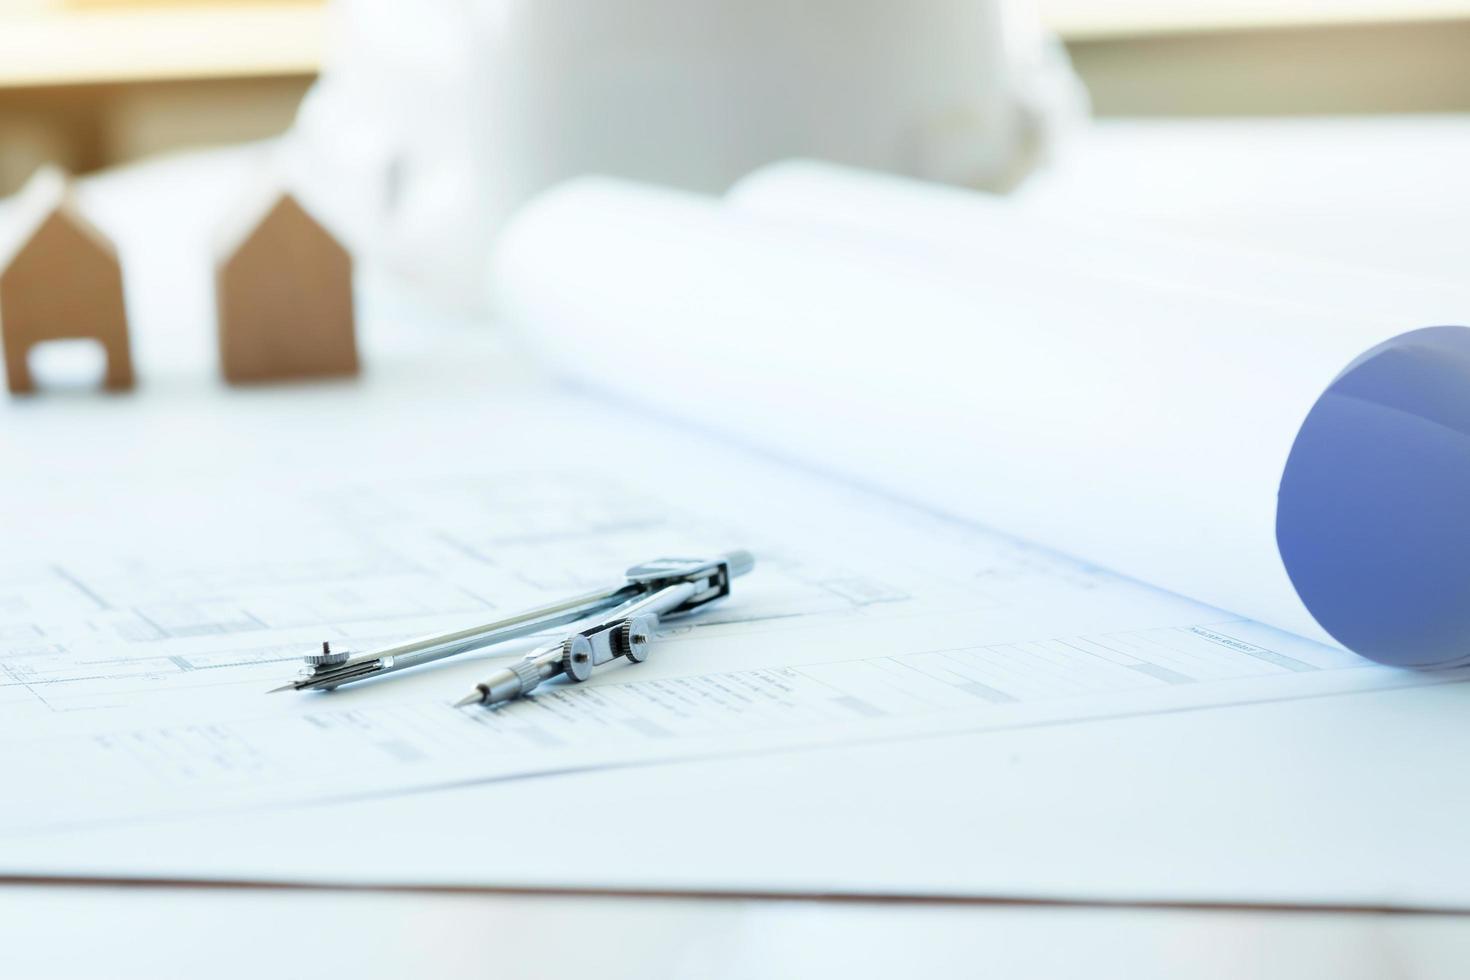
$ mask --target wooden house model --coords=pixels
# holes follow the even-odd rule
[[[359,366],[355,333],[351,259],[346,249],[289,194],[274,188],[242,212],[218,246],[216,274],[219,355],[223,376],[234,384],[282,379],[355,374]]]
[[[95,339],[107,355],[103,386],[109,389],[129,389],[134,381],[120,263],[114,246],[77,208],[64,173],[49,167],[37,173],[4,214],[9,247],[0,252],[0,325],[8,388],[13,393],[28,393],[36,389],[28,361],[31,346],[53,340]]]

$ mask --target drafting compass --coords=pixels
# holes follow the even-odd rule
[[[320,652],[308,655],[302,677],[274,690],[328,690],[569,624],[583,624],[568,636],[538,649],[494,674],[457,704],[494,704],[527,694],[545,680],[561,675],[578,682],[588,679],[593,669],[622,656],[635,664],[644,660],[661,618],[690,612],[729,594],[731,580],[752,570],[755,558],[747,551],[734,551],[709,559],[664,558],[632,566],[621,583],[532,609],[499,621],[426,637],[363,654],[335,651],[325,642]]]

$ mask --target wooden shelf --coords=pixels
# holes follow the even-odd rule
[[[1470,19],[1470,0],[1186,0],[1037,0],[1045,23],[1069,41],[1225,30],[1339,26],[1355,24],[1396,23]]]
[[[320,66],[324,40],[326,12],[321,2],[284,1],[201,5],[118,6],[45,8],[0,17],[0,88],[315,74]]]

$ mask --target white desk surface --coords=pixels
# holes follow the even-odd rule
[[[1102,980],[1141,980],[1333,977],[1340,980],[1461,978],[1470,955],[1470,920],[1452,917],[1025,907],[896,903],[761,901],[213,888],[53,886],[0,889],[0,942],[7,976],[35,980],[103,975],[114,978],[210,977],[215,978],[349,976],[359,980],[405,976],[596,977],[600,980],[675,978],[952,977],[994,976],[1017,980],[1076,976]]]
[[[941,975],[1058,976],[1460,976],[1470,954],[1470,918],[1439,914],[1108,907],[1083,888],[1072,904],[803,901],[751,897],[705,898],[171,886],[138,887],[32,882],[0,885],[0,957],[6,976],[222,976],[484,972],[505,975],[692,976]],[[1226,722],[1219,711],[1072,726],[975,742],[973,760],[997,780],[993,794],[928,756],[899,747],[874,747],[861,767],[873,777],[824,788],[821,794],[877,821],[888,793],[916,795],[934,817],[924,832],[955,835],[957,869],[991,857],[1020,871],[1043,861],[1059,895],[1066,897],[1070,863],[1087,857],[1099,871],[1148,865],[1132,890],[1169,878],[1171,856],[1190,851],[1189,865],[1229,879],[1232,861],[1247,854],[1267,873],[1240,870],[1242,891],[1264,877],[1269,891],[1287,898],[1312,868],[1356,887],[1354,904],[1391,903],[1400,885],[1458,876],[1467,860],[1461,841],[1470,805],[1462,764],[1468,685],[1356,696],[1350,712],[1318,704],[1308,726],[1290,705],[1259,705]],[[1210,158],[1193,211],[1177,189],[1164,196],[1168,220],[1206,234],[1215,215],[1223,238],[1246,239],[1231,189],[1229,153],[1245,124],[1189,124],[1175,146],[1166,123],[1105,128],[1094,151],[1123,170],[1131,138],[1155,168],[1167,159]],[[165,268],[161,260],[129,269],[135,310],[160,328],[139,337],[140,363],[209,362],[193,322],[205,296],[169,306],[156,292]],[[1382,149],[1389,133],[1412,160],[1414,133],[1422,135],[1420,159],[1460,144],[1466,124],[1441,121],[1412,133],[1403,123],[1331,124],[1332,145]],[[907,859],[904,842],[875,841],[874,855],[820,851],[821,829],[803,825],[803,800],[776,801],[754,835],[788,830],[813,844],[809,881],[820,881],[822,862]],[[1040,819],[1060,834],[1056,848],[1004,845],[1008,827]],[[701,794],[675,790],[678,779],[648,775],[647,801],[688,805]],[[1298,198],[1320,152],[1305,144],[1287,188],[1253,193]],[[527,783],[526,806],[557,796],[556,779]],[[732,762],[729,774],[759,793],[762,779],[749,762]],[[625,843],[630,863],[660,852],[654,837]],[[789,759],[786,770],[820,771],[822,752]],[[1058,175],[1078,200],[1097,190],[1082,177]],[[1420,173],[1412,199],[1447,204]],[[1405,206],[1403,224],[1429,221],[1429,206]],[[1369,247],[1372,235],[1361,227],[1358,244],[1337,240],[1342,251]],[[1194,830],[1226,828],[1229,835],[1203,840]],[[180,331],[193,335],[182,351],[169,349]]]

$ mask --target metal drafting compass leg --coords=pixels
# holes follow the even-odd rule
[[[681,581],[627,604],[560,641],[539,648],[511,666],[501,669],[455,704],[460,707],[472,704],[492,705],[528,694],[543,681],[562,675],[575,682],[587,680],[595,668],[623,656],[635,664],[646,659],[649,645],[663,615],[687,609],[687,604],[697,593],[698,585]]]

